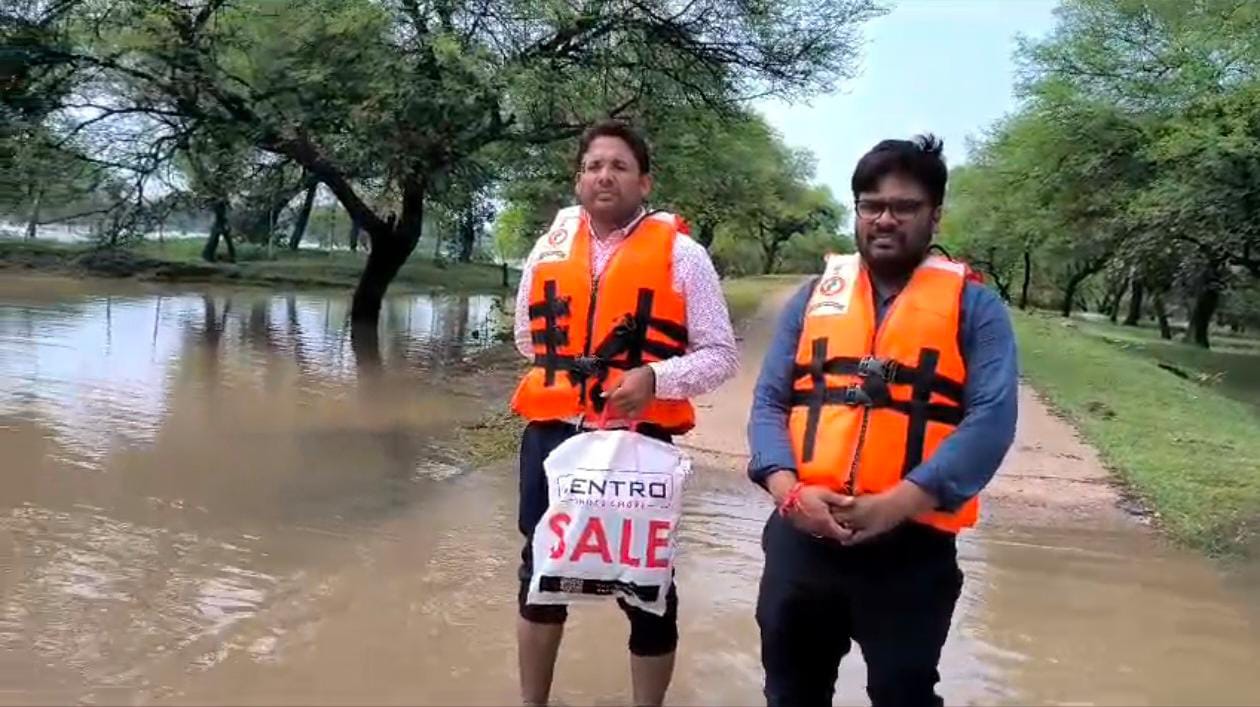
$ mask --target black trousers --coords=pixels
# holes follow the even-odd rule
[[[867,691],[874,707],[942,705],[934,689],[939,680],[938,663],[962,584],[954,536],[920,524],[908,523],[862,545],[847,547],[802,533],[776,513],[767,523],[763,536],[765,567],[760,587],[756,616],[760,629],[766,700],[771,707],[794,705],[831,705],[839,663],[856,640],[868,665]]]
[[[567,607],[563,605],[535,605],[527,603],[528,589],[532,575],[532,537],[535,528],[545,513],[549,503],[544,461],[555,448],[580,431],[572,425],[560,422],[530,422],[523,434],[519,460],[520,484],[518,527],[524,538],[519,572],[518,605],[520,617],[534,623],[563,624],[567,618]],[[677,613],[678,601],[676,584],[672,583],[666,597],[666,614],[659,616],[630,605],[621,599],[618,603],[630,624],[629,649],[633,655],[650,657],[673,653],[678,643]],[[649,425],[641,425],[639,432],[669,442],[670,436]]]

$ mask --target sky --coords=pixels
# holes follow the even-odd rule
[[[967,137],[980,137],[986,128],[1018,106],[1014,88],[1017,67],[1014,56],[1018,36],[1041,37],[1053,29],[1055,0],[895,0],[889,13],[865,25],[858,74],[826,95],[818,96],[807,103],[761,102],[756,106],[791,146],[809,148],[817,159],[817,181],[829,186],[836,197],[851,207],[849,180],[859,157],[883,138],[905,138],[928,130],[944,140],[946,162],[952,166],[965,162]]]

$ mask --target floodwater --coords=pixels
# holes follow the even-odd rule
[[[397,296],[386,304],[379,358],[356,355],[346,332],[346,296],[222,290],[190,291],[6,276],[0,287],[0,704],[507,704],[515,698],[516,478],[511,461],[476,470],[460,454],[455,429],[500,403],[506,387],[478,371],[495,355],[504,330],[499,297]],[[968,579],[943,662],[942,692],[952,704],[1260,704],[1260,626],[1255,583],[1222,574],[1206,561],[1165,547],[1150,534],[1023,527],[1006,522],[967,535],[960,553]],[[737,472],[701,468],[689,490],[679,574],[683,634],[672,704],[758,704],[761,675],[753,606],[760,569],[760,531],[770,507]],[[553,693],[564,704],[625,704],[629,694],[625,622],[612,606],[591,606],[572,612]],[[856,655],[842,667],[838,703],[863,703],[861,663]]]

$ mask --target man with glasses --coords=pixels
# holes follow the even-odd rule
[[[962,585],[955,544],[956,534],[977,522],[978,494],[993,476],[1014,438],[1017,408],[1017,362],[1013,332],[1004,305],[994,293],[973,279],[966,265],[928,252],[938,226],[947,178],[940,140],[930,136],[880,142],[859,161],[851,181],[856,205],[855,238],[859,254],[828,257],[824,274],[801,289],[786,307],[757,383],[750,420],[750,477],[772,494],[778,510],[769,519],[762,539],[766,558],[757,606],[767,702],[771,705],[830,705],[839,663],[856,640],[868,666],[867,691],[874,706],[943,704],[935,692],[940,655]]]

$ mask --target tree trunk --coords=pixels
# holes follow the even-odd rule
[[[348,239],[349,243],[349,247],[352,252],[357,252],[358,248],[361,229],[360,223],[351,217],[351,226]]]
[[[207,241],[202,252],[202,259],[208,262],[215,262],[220,239],[227,230],[227,204],[222,201],[217,201],[212,206],[213,220]]]
[[[307,227],[319,182],[313,180],[307,188],[302,205],[297,215],[289,242],[289,250],[297,251]]]
[[[1117,324],[1124,292],[1127,288],[1128,283],[1126,282],[1124,287],[1118,288],[1113,295],[1113,299],[1109,304],[1109,319],[1112,324]]]
[[[707,249],[711,247],[715,236],[716,227],[716,223],[709,221],[699,223],[698,236],[698,243]]]
[[[1018,307],[1022,310],[1026,310],[1028,305],[1029,292],[1031,279],[1032,265],[1031,250],[1025,250],[1023,254],[1024,264],[1023,280],[1021,290],[1021,295]]]
[[[1158,320],[1161,338],[1165,340],[1172,340],[1172,332],[1164,302],[1162,293],[1156,293],[1153,298],[1153,306]]]
[[[382,224],[380,229],[366,228],[371,245],[368,257],[353,296],[351,309],[352,337],[361,336],[368,342],[375,341],[383,297],[390,283],[415,249],[422,234],[425,190],[424,183],[404,184],[402,216],[396,226],[392,217]]]
[[[396,242],[403,239],[403,234],[396,232],[387,238],[374,238],[375,247],[371,249],[352,300],[351,321],[356,328],[361,326],[375,330],[377,324],[384,295],[390,283],[416,246],[413,242],[409,248]]]
[[[1128,312],[1124,321],[1124,325],[1129,326],[1137,326],[1140,322],[1144,293],[1144,289],[1141,281],[1137,279],[1133,279],[1132,288]]]
[[[325,251],[331,253],[335,244],[335,237],[334,233],[336,224],[337,212],[338,211],[335,204],[329,207],[328,218],[328,227],[326,230],[326,238]]]
[[[1197,296],[1191,311],[1186,335],[1187,340],[1203,348],[1210,348],[1209,335],[1209,328],[1220,302],[1220,292],[1216,287],[1208,285]]]
[[[1087,269],[1073,275],[1067,284],[1061,308],[1061,315],[1064,317],[1070,317],[1073,305],[1074,305],[1076,292],[1079,286],[1091,273]]]
[[[758,228],[759,239],[763,246],[763,274],[773,274],[777,261],[778,252],[781,242],[775,234],[771,233],[769,242],[766,239],[766,228],[759,223]]]
[[[777,257],[777,248],[771,246],[766,252],[763,267],[763,274],[768,275],[773,273],[775,269]]]
[[[470,212],[465,215],[460,224],[460,249],[458,258],[460,263],[467,263],[471,262],[476,243],[477,233],[477,224]]]
[[[44,190],[41,188],[35,191],[34,197],[27,224],[25,238],[30,241],[36,238],[37,231],[44,194]]]
[[[1000,295],[1004,302],[1010,303],[1011,299],[1010,284],[991,272],[990,274],[994,284],[997,288]]]
[[[223,234],[223,239],[228,251],[227,261],[231,263],[236,263],[237,259],[230,224],[225,223]]]

